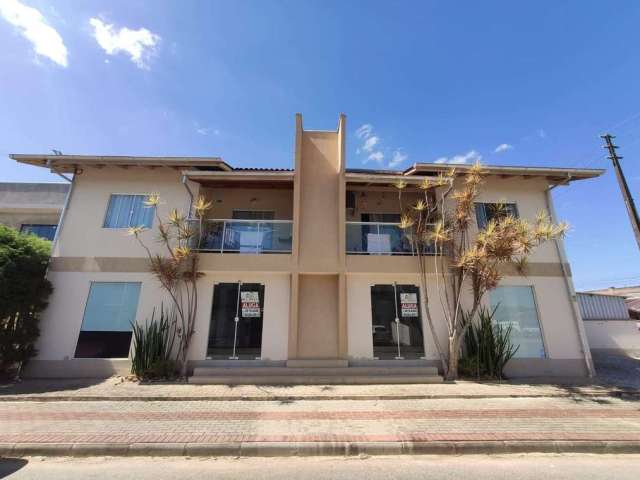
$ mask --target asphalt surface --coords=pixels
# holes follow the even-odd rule
[[[508,480],[571,479],[591,480],[608,479],[624,480],[629,479],[637,480],[640,467],[640,455],[516,455],[510,456],[474,456],[452,457],[422,456],[344,458],[321,457],[309,458],[252,458],[230,459],[198,458],[187,459],[159,458],[86,458],[82,459],[50,458],[5,459],[0,461],[0,479],[22,480],[41,479],[54,480],[81,479],[120,479],[153,480],[176,479],[182,480],[212,478],[219,480],[234,479],[269,480],[302,479],[308,480],[323,479],[347,480],[440,479]]]
[[[613,385],[624,388],[640,388],[640,352],[630,353],[626,355],[607,352],[604,353],[595,351],[592,354],[599,380],[610,385]]]

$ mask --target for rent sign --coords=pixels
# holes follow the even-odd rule
[[[259,293],[256,291],[242,291],[241,294],[241,307],[242,317],[246,318],[249,317],[260,317],[260,308]]]
[[[401,317],[418,317],[417,293],[400,293],[401,313]]]

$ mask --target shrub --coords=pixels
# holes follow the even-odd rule
[[[131,372],[139,379],[147,379],[172,378],[176,375],[177,363],[171,357],[176,334],[176,314],[168,311],[161,304],[160,311],[160,319],[155,320],[155,309],[153,310],[151,319],[146,321],[144,325],[132,323],[134,347]]]
[[[460,366],[460,372],[465,375],[488,378],[501,379],[505,377],[503,371],[506,364],[516,353],[519,347],[514,346],[510,341],[511,325],[505,328],[498,324],[494,324],[493,319],[498,306],[491,311],[481,306],[478,311],[477,321],[471,321],[465,336],[464,353]]]
[[[34,345],[39,335],[38,325],[40,313],[46,308],[49,295],[53,292],[51,284],[45,277],[52,243],[33,235],[24,234],[0,224],[0,374],[5,375],[11,370],[16,369],[18,376],[25,363],[37,353]]]

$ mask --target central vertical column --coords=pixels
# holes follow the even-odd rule
[[[331,359],[344,358],[346,354],[346,332],[344,300],[344,263],[340,238],[343,233],[341,210],[344,206],[342,187],[344,168],[344,116],[341,116],[337,131],[305,131],[298,116],[296,139],[296,186],[298,190],[295,195],[294,219],[297,223],[298,240],[294,246],[295,276],[297,298],[292,298],[292,316],[289,346],[289,357],[300,359]]]

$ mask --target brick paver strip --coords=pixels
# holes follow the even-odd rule
[[[162,412],[136,411],[111,412],[105,411],[28,411],[0,412],[0,421],[27,422],[38,420],[55,421],[85,420],[142,421],[236,420],[241,421],[324,420],[383,420],[410,419],[448,419],[495,418],[502,419],[509,418],[530,419],[605,418],[640,418],[640,409],[593,409],[502,409],[480,410],[410,410],[388,411],[295,411],[291,412],[263,411],[184,411]]]
[[[565,448],[602,452],[612,447],[640,453],[640,403],[618,398],[597,399],[571,398],[459,399],[409,400],[256,401],[184,402],[120,401],[0,402],[0,453],[57,455],[70,454],[124,455],[185,454],[193,449],[201,455],[260,455],[267,451],[274,455],[294,455],[302,449],[309,454],[355,454],[350,452],[407,453],[432,451],[439,445],[448,452],[469,453],[478,449],[553,451],[562,450],[557,442],[566,442]]]
[[[111,443],[118,444],[151,443],[252,443],[262,442],[266,443],[285,442],[291,443],[326,442],[410,442],[466,441],[631,441],[640,442],[640,433],[629,433],[613,432],[592,434],[588,433],[562,432],[545,432],[531,433],[523,432],[477,433],[443,432],[438,433],[413,432],[404,434],[368,435],[328,434],[298,435],[233,435],[227,434],[217,435],[200,433],[184,434],[147,435],[140,434],[112,435],[56,434],[32,434],[0,435],[0,444],[25,443]]]

